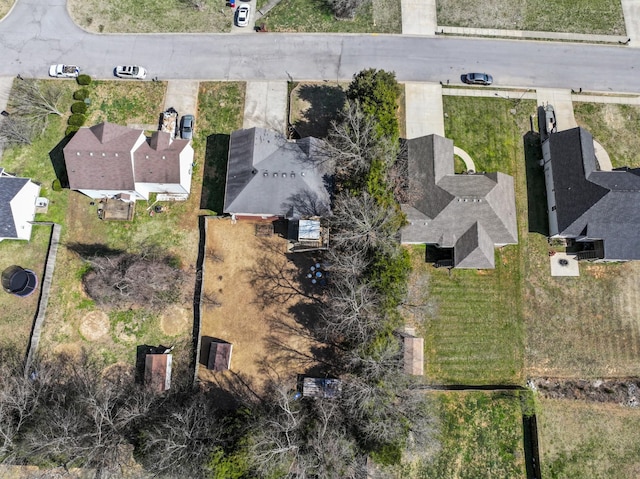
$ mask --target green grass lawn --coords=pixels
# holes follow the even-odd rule
[[[574,113],[577,123],[591,132],[594,138],[605,148],[611,159],[614,168],[626,166],[633,168],[640,167],[640,138],[637,133],[640,129],[640,106],[630,105],[605,104],[582,102],[574,102]]]
[[[466,0],[437,0],[437,16],[439,25],[481,28],[489,28],[598,34],[626,35],[624,19],[620,0],[560,0],[552,2],[541,0],[494,0],[490,2],[470,2]]]
[[[201,208],[208,210],[213,213],[222,214],[225,187],[229,140],[231,132],[242,127],[245,90],[245,83],[226,83],[204,82],[200,84],[198,114],[198,123],[193,143],[199,160],[203,166],[202,177],[202,189]]]
[[[373,0],[366,2],[353,20],[337,20],[324,0],[282,0],[279,4],[267,13],[268,14],[256,23],[264,23],[269,31],[282,32],[318,32],[363,33],[369,32],[382,33],[401,33],[401,9],[399,0]]]
[[[219,32],[229,32],[233,19],[233,10],[225,5],[223,0],[200,0],[196,1],[186,0],[67,0],[67,6],[73,20],[80,26],[89,31],[100,33],[143,33],[190,32],[194,33]],[[201,8],[196,7],[196,2]]]
[[[413,477],[436,479],[500,479],[513,479],[526,477],[524,460],[522,418],[520,400],[517,394],[473,392],[450,392],[438,394],[439,401],[440,433],[438,438],[441,444],[441,449],[432,460],[422,461],[417,467],[417,472]]]
[[[522,288],[524,257],[526,253],[527,201],[525,174],[522,167],[524,154],[523,135],[529,126],[529,114],[535,111],[535,103],[526,101],[518,102],[501,99],[484,99],[444,96],[444,103],[446,136],[454,140],[454,144],[464,149],[474,160],[478,171],[500,171],[514,176],[520,244],[506,247],[496,252],[496,268],[492,270],[451,270],[436,269],[424,263],[424,247],[413,247],[414,284],[425,284],[426,317],[422,324],[422,331],[425,336],[426,376],[428,381],[437,382],[470,384],[519,383],[523,381],[523,364],[524,336],[522,310]],[[515,107],[515,115],[509,111]]]
[[[584,478],[603,479],[615,478],[624,479],[634,479],[640,476],[640,410],[611,404],[588,403],[577,401],[539,398],[538,423],[542,476],[548,479],[580,479]]]

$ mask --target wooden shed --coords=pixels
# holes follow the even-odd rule
[[[333,378],[320,378],[304,377],[302,384],[302,388],[301,392],[303,397],[322,398],[333,398],[338,397],[341,393],[342,387],[341,380]]]
[[[231,343],[221,342],[214,342],[216,341],[210,343],[209,353],[208,357],[207,368],[214,371],[222,371],[230,369],[230,364],[233,346]]]
[[[147,387],[156,392],[163,392],[170,389],[171,383],[172,359],[172,354],[167,353],[163,354],[147,354],[145,360],[145,371],[144,382]]]
[[[424,375],[424,342],[423,338],[409,335],[404,335],[403,338],[404,362],[404,370],[406,374],[415,375]]]

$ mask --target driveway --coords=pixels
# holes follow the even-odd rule
[[[407,140],[434,133],[444,137],[444,120],[442,96],[442,85],[434,83],[427,83],[410,82],[405,83],[406,133]]]
[[[164,104],[165,110],[172,107],[178,111],[180,115],[193,114],[194,116],[197,112],[197,106],[199,85],[199,81],[185,80],[171,80],[168,81]]]
[[[271,129],[282,133],[286,133],[287,121],[286,117],[287,113],[287,100],[288,88],[286,82],[283,81],[279,82],[247,82],[246,86],[243,128],[261,127]]]

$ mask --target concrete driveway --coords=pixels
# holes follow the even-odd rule
[[[406,82],[405,85],[405,98],[406,112],[405,116],[406,126],[406,134],[407,140],[434,133],[444,137],[444,121],[442,95],[442,86],[435,83]]]
[[[288,93],[287,82],[247,82],[246,86],[243,128],[261,127],[271,129],[282,133],[286,133],[287,121],[286,117],[287,113],[287,95]]]
[[[177,110],[180,115],[192,114],[196,116],[197,109],[199,82],[190,80],[172,80],[167,82],[167,88],[165,96],[164,106],[165,110],[172,107]]]

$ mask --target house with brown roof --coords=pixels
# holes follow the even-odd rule
[[[410,201],[401,205],[408,224],[401,229],[401,243],[406,244],[427,244],[427,261],[432,261],[438,266],[475,269],[495,268],[494,248],[510,244],[516,244],[518,240],[515,203],[515,194],[513,177],[500,172],[465,174],[455,174],[453,140],[433,134],[406,141],[409,189],[417,193]]]
[[[186,194],[190,192],[193,159],[193,149],[188,140],[172,139],[169,133],[156,130],[151,137],[146,137],[143,130],[130,128],[108,122],[104,122],[91,127],[79,129],[63,150],[69,184],[69,187],[95,199],[118,197],[129,200],[148,199],[151,193]]]

